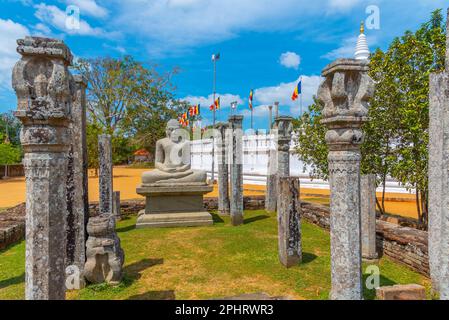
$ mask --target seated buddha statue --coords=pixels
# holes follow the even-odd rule
[[[143,186],[161,186],[173,184],[184,184],[205,185],[207,177],[206,172],[201,170],[195,170],[191,169],[190,152],[190,145],[189,141],[183,141],[180,132],[181,129],[178,120],[172,119],[167,123],[166,132],[166,138],[158,140],[156,144],[155,163],[155,170],[142,173],[142,180]]]

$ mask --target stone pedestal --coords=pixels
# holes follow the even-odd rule
[[[429,133],[429,218],[428,226],[429,238],[429,262],[430,274],[432,281],[432,290],[434,294],[440,294],[440,298],[445,300],[449,299],[449,213],[447,201],[449,198],[449,174],[448,170],[449,164],[449,21],[448,19],[447,30],[447,42],[446,69],[443,73],[431,74],[430,78]]]
[[[229,172],[228,167],[229,167],[227,139],[227,130],[229,130],[229,123],[217,123],[216,128],[220,133],[217,143],[218,167],[218,213],[221,215],[230,215],[229,185]]]
[[[18,107],[15,114],[22,123],[21,140],[24,152],[24,163],[26,180],[26,252],[25,269],[26,275],[25,294],[26,300],[58,300],[65,299],[65,267],[66,245],[67,192],[68,153],[70,144],[69,126],[73,84],[68,68],[72,61],[71,52],[63,42],[45,38],[28,37],[18,40],[18,51],[23,58],[15,65],[12,78],[13,87],[17,95]]]
[[[66,266],[76,266],[82,272],[85,262],[86,224],[89,214],[86,205],[86,199],[88,195],[87,182],[87,159],[84,154],[87,152],[86,135],[86,94],[87,82],[81,75],[75,75],[74,80],[76,85],[74,102],[72,106],[71,113],[70,131],[71,135],[71,144],[69,156],[67,187],[67,207],[68,211],[67,222],[67,247]]]
[[[112,214],[113,192],[113,172],[112,149],[111,135],[102,135],[98,136],[99,152],[99,208],[100,214]]]
[[[362,228],[361,232],[362,236],[362,257],[365,262],[375,262],[378,258],[376,243],[376,175],[363,175],[361,178],[361,218]]]
[[[278,215],[278,227],[279,257],[280,261],[285,267],[289,268],[297,265],[301,262],[302,258],[301,229],[301,212],[300,196],[299,192],[300,188],[300,183],[298,178],[289,178],[281,177],[279,181]]]
[[[331,299],[338,300],[357,300],[362,299],[361,246],[360,177],[360,145],[363,141],[363,133],[360,126],[367,120],[369,98],[373,97],[374,83],[367,73],[369,69],[368,61],[349,59],[340,59],[330,64],[323,70],[322,75],[325,79],[319,88],[318,97],[324,105],[322,124],[327,125],[326,141],[329,147],[329,178],[331,193],[330,209],[331,213],[330,221],[331,243],[331,264],[332,282]]]
[[[230,181],[231,185],[230,208],[231,222],[233,226],[237,226],[243,224],[244,220],[243,215],[243,144],[243,130],[242,128],[243,116],[234,115],[229,118],[232,131],[231,152],[231,177]]]
[[[426,292],[425,287],[415,284],[409,284],[407,285],[398,285],[382,287],[376,289],[376,296],[377,300],[412,300],[417,301],[422,300],[426,300]]]
[[[140,212],[137,221],[136,228],[176,227],[204,226],[213,224],[212,216],[204,209],[203,200],[203,195],[213,191],[213,187],[208,185],[183,185],[175,184],[173,185],[148,187],[146,186],[141,186],[137,188],[137,193],[146,197],[146,209]]]

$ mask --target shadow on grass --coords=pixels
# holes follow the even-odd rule
[[[253,217],[245,219],[244,220],[244,224],[248,224],[262,220],[264,220],[270,218],[270,216],[266,215],[260,215],[258,216]]]
[[[365,300],[374,300],[376,297],[376,289],[368,289],[366,288],[366,284],[367,278],[371,275],[369,274],[363,274],[362,280],[363,294]],[[386,286],[392,286],[397,284],[396,282],[384,276],[380,275],[380,285],[381,287]]]
[[[0,281],[0,289],[1,289],[14,285],[22,283],[25,281],[25,273],[22,274],[22,275],[12,278]]]
[[[137,228],[136,227],[135,225],[130,225],[125,227],[119,228],[116,229],[117,232],[121,232],[122,233],[131,231]]]
[[[174,300],[176,299],[174,290],[168,290],[166,291],[151,291],[141,294],[132,296],[127,299],[128,300]]]
[[[214,223],[224,223],[224,221],[219,215],[215,213],[211,213],[213,220]]]
[[[154,266],[163,264],[165,260],[161,259],[144,259],[142,260],[129,265],[124,268],[124,272],[127,276],[128,280],[126,285],[130,285],[141,278],[141,272],[149,268]]]
[[[317,257],[316,255],[311,253],[303,252],[302,255],[302,264],[306,264],[311,262],[314,261]]]

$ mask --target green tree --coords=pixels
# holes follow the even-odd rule
[[[429,77],[430,73],[439,71],[444,67],[445,49],[445,27],[441,10],[433,12],[430,20],[422,25],[415,33],[407,31],[403,37],[394,40],[385,53],[379,49],[372,55],[370,65],[370,74],[376,83],[376,92],[370,104],[369,115],[370,121],[364,125],[365,141],[362,147],[362,172],[377,175],[379,184],[385,185],[387,177],[391,176],[408,188],[416,190],[416,201],[419,220],[425,228],[427,224],[427,206],[428,182],[427,171],[428,163]],[[298,153],[303,161],[312,167],[312,177],[327,177],[327,161],[324,137],[325,127],[319,123],[321,112],[319,105],[316,101],[311,107],[315,121],[310,121],[310,113],[306,113],[296,122],[298,132],[300,133]],[[376,203],[381,212],[385,213],[385,188],[381,203]]]
[[[124,163],[131,156],[132,152],[142,147],[150,149],[154,147],[156,140],[162,137],[166,121],[177,115],[179,103],[175,99],[173,93],[175,89],[171,84],[171,77],[177,73],[177,68],[165,74],[159,74],[154,66],[147,66],[135,60],[129,55],[119,59],[109,58],[81,59],[76,63],[75,68],[78,72],[85,76],[89,83],[87,93],[90,130],[91,135],[104,133],[112,135],[114,163]],[[93,158],[98,157],[93,144],[89,149],[89,156]],[[97,139],[91,136],[89,140],[92,145]],[[93,161],[92,166],[99,165]]]
[[[6,144],[2,143],[1,145],[0,143],[0,165],[6,165],[17,164],[21,162],[21,158],[22,156],[20,148],[14,146],[10,144]],[[0,138],[2,138],[2,135],[0,135]]]
[[[323,107],[314,96],[314,103],[309,107],[309,111],[304,113],[302,117],[294,120],[293,124],[298,134],[296,142],[298,146],[296,150],[297,154],[299,154],[301,159],[309,168],[311,178],[328,180],[328,160],[327,162],[328,148],[325,141],[326,127],[321,124]]]

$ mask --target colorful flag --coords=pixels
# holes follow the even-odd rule
[[[220,58],[220,53],[216,53],[218,54],[213,54],[212,57],[212,61],[218,61]]]
[[[295,88],[291,98],[293,101],[297,100],[299,96],[302,92],[302,80],[300,80],[298,84]]]
[[[221,105],[220,102],[220,97],[218,97],[215,101],[214,106],[215,104],[215,109],[218,110],[219,110]]]
[[[200,115],[200,104],[198,104],[194,106],[195,112],[194,110],[194,114],[197,116]]]
[[[253,107],[253,101],[254,93],[252,89],[251,89],[249,97],[249,107],[252,111]]]

